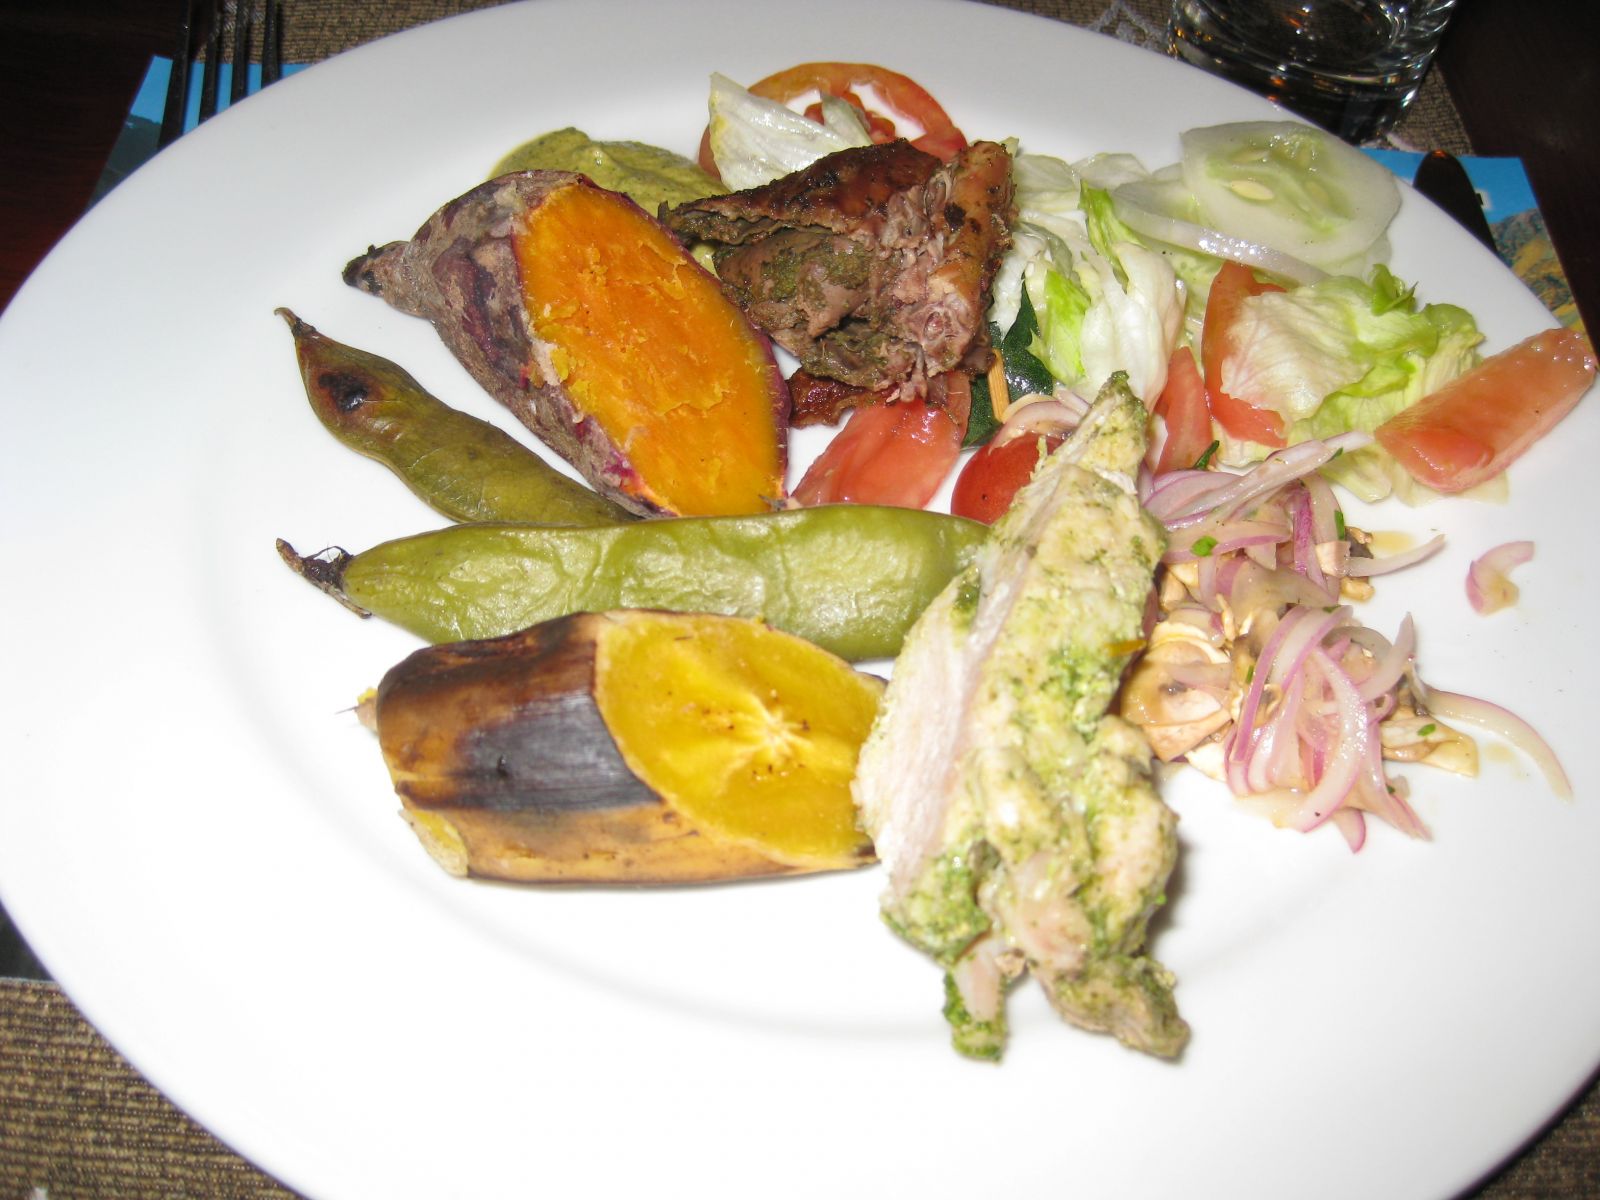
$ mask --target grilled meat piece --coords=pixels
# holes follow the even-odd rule
[[[795,371],[788,379],[791,401],[790,426],[795,429],[820,424],[837,425],[853,408],[888,402],[889,396],[834,380],[813,375],[801,368]]]
[[[662,220],[682,238],[715,244],[717,268],[725,287],[751,318],[812,373],[897,399],[922,395],[927,378],[954,369],[983,370],[990,359],[985,317],[989,287],[1009,240],[1012,193],[1009,155],[996,142],[974,142],[947,165],[901,141],[837,152],[768,185],[663,209]]]
[[[940,159],[899,141],[845,150],[824,157],[805,168],[761,186],[734,193],[707,197],[664,210],[662,217],[670,227],[698,240],[727,245],[746,245],[780,229],[809,229],[887,240],[897,237],[897,226],[917,221],[913,193],[928,182],[941,167]]]

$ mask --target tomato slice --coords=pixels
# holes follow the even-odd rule
[[[1181,345],[1174,352],[1169,363],[1167,381],[1152,411],[1164,420],[1166,436],[1152,469],[1155,474],[1194,467],[1212,442],[1212,424],[1205,386],[1191,347]]]
[[[1024,434],[1000,443],[990,442],[981,447],[968,462],[959,475],[952,494],[951,511],[956,515],[991,524],[1008,509],[1018,489],[1028,482],[1043,455],[1047,454],[1066,439],[1066,433]]]
[[[1221,365],[1233,349],[1234,330],[1242,304],[1248,297],[1285,289],[1273,284],[1258,281],[1248,266],[1227,260],[1215,277],[1209,291],[1202,331],[1201,356],[1203,362],[1205,391],[1211,414],[1227,433],[1236,438],[1274,447],[1286,445],[1281,414],[1257,407],[1228,395],[1221,386]]]
[[[1548,330],[1490,358],[1389,419],[1375,431],[1375,438],[1417,481],[1440,492],[1460,492],[1496,476],[1571,410],[1595,380],[1597,359],[1585,336],[1572,329]]]
[[[860,111],[876,144],[891,141],[898,137],[896,121],[914,123],[924,131],[911,144],[947,162],[967,145],[967,140],[933,96],[908,76],[871,64],[835,62],[807,62],[768,76],[748,88],[755,94],[786,105],[812,91],[846,100]],[[717,176],[707,128],[701,139],[699,159],[702,168]],[[870,87],[884,111],[869,110],[860,93]],[[821,122],[821,107],[818,101],[807,108],[804,114]]]
[[[937,397],[858,407],[790,494],[797,503],[806,506],[834,503],[881,504],[915,508],[924,507],[937,492],[958,457],[970,407],[970,381],[958,372],[937,377],[931,387],[944,380],[945,397],[942,406]]]

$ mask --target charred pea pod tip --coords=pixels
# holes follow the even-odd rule
[[[345,567],[354,557],[340,547],[328,547],[313,555],[301,556],[286,539],[278,538],[275,544],[280,557],[293,572],[333,598],[350,611],[364,618],[370,617],[372,613],[354,602],[344,593],[341,583]]]

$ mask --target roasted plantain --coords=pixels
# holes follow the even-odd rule
[[[857,826],[849,788],[860,746],[877,711],[883,683],[813,645],[750,619],[637,610],[565,616],[508,636],[424,648],[390,669],[377,690],[373,714],[380,745],[408,820],[435,859],[450,873],[528,882],[688,883],[850,868],[872,861],[872,846]]]

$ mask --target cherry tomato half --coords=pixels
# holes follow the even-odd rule
[[[1212,417],[1233,437],[1273,447],[1286,445],[1281,414],[1257,407],[1228,395],[1221,386],[1221,365],[1234,348],[1235,328],[1243,302],[1249,297],[1283,289],[1273,284],[1258,281],[1249,267],[1228,260],[1215,277],[1209,292],[1202,331],[1201,355],[1204,367],[1205,391]]]
[[[952,493],[951,512],[956,515],[991,524],[1006,511],[1017,491],[1028,482],[1041,459],[1066,439],[1065,433],[1030,434],[1024,433],[998,445],[992,441],[981,447],[968,462],[958,477]]]
[[[914,146],[947,161],[968,144],[964,136],[929,92],[905,75],[871,64],[809,61],[768,76],[748,88],[755,94],[786,105],[812,91],[846,100],[861,112],[875,143],[891,142],[898,136],[896,121],[915,123],[924,132],[911,140]],[[708,129],[701,138],[699,164],[712,175],[718,175],[710,150]],[[884,111],[868,110],[860,95],[862,91],[871,88]],[[820,101],[805,109],[806,115],[821,121]]]

